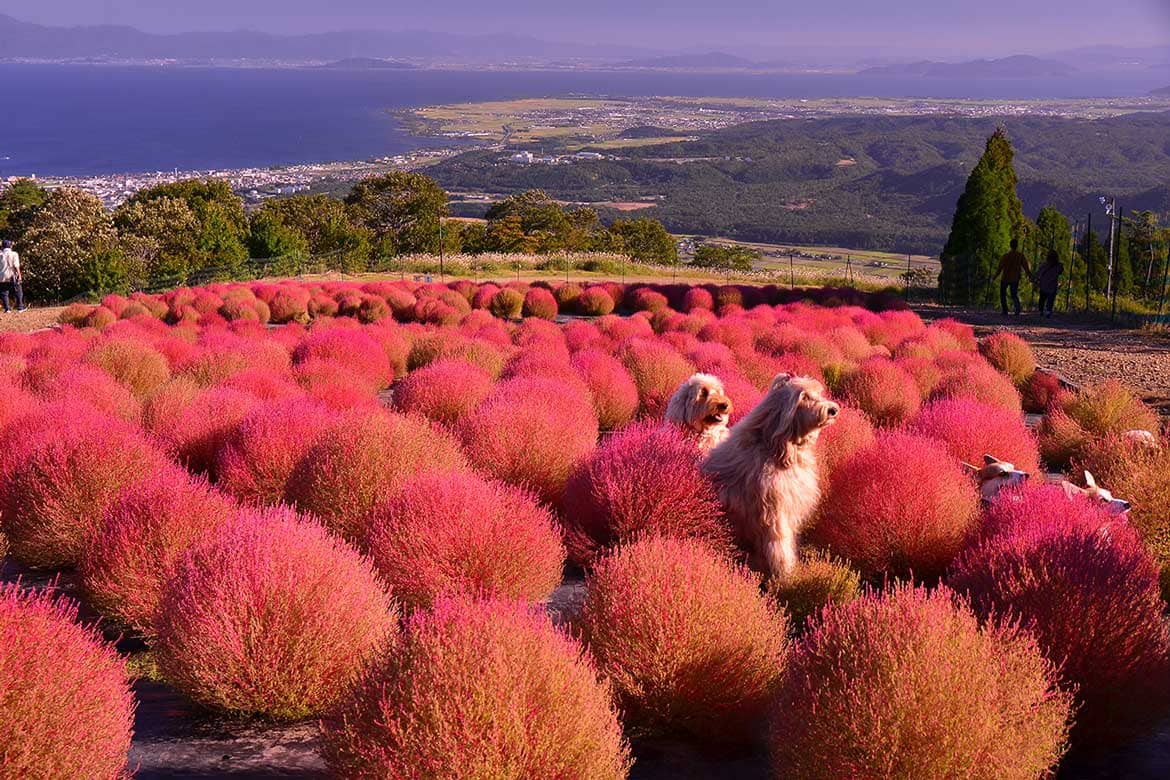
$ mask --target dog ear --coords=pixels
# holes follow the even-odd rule
[[[961,462],[961,466],[965,472],[972,476],[978,476],[981,470],[975,466],[965,462]]]
[[[777,375],[773,380],[771,387],[773,389],[781,387],[788,384],[794,378],[793,374],[786,372]]]
[[[800,398],[802,392],[800,388],[787,382],[781,385],[773,387],[769,394],[775,394],[774,409],[768,420],[768,433],[771,447],[780,468],[787,468],[790,464],[794,445],[796,421]]]
[[[999,462],[999,460],[993,456],[988,454],[983,455],[985,465],[991,465],[995,464]]]
[[[1089,471],[1085,470],[1084,475],[1086,486],[1090,489],[1095,489],[1098,487],[1095,480],[1093,476]]]
[[[1060,486],[1064,491],[1068,498],[1072,499],[1083,495],[1083,491],[1072,483],[1066,480],[1062,480]]]

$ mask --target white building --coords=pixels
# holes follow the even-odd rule
[[[532,153],[526,151],[514,154],[509,158],[513,162],[523,164],[532,164],[534,157]]]

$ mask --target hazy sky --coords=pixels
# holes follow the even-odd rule
[[[667,49],[726,49],[737,44],[756,50],[804,50],[824,46],[895,52],[949,53],[957,56],[1025,51],[1040,52],[1100,43],[1143,45],[1170,44],[1170,0],[839,0],[575,0],[327,0],[0,0],[0,12],[44,24],[122,23],[157,32],[248,28],[287,33],[359,28],[444,30],[455,32],[510,32],[568,41],[604,41]]]

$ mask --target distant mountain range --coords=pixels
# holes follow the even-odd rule
[[[1078,72],[1077,68],[1060,61],[1043,59],[1027,55],[1018,55],[1000,59],[988,60],[978,60],[960,63],[948,63],[929,61],[869,68],[861,71],[861,75],[906,76],[933,78],[1031,78],[1068,77]]]
[[[1151,91],[1150,95],[1158,97],[1170,97],[1170,86],[1165,87]]]
[[[49,27],[25,22],[0,14],[0,58],[54,60],[101,59],[138,60],[270,60],[294,62],[397,58],[420,59],[449,58],[464,60],[507,60],[520,58],[613,60],[647,55],[647,50],[621,45],[558,43],[517,35],[463,35],[425,31],[346,31],[287,36],[251,31],[155,34],[124,26]]]
[[[666,56],[634,60],[618,63],[617,67],[666,69],[754,69],[768,66],[750,60],[723,52],[716,51],[707,53]]]
[[[324,69],[351,70],[394,70],[413,69],[417,66],[410,63],[377,58],[358,57],[344,59],[318,66],[317,67]]]

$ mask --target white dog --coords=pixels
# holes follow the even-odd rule
[[[783,374],[775,379],[768,393],[732,430],[728,439],[711,453],[701,469],[717,484],[723,508],[733,525],[740,543],[749,551],[752,566],[774,577],[785,578],[793,573],[798,564],[797,536],[817,506],[820,497],[815,449],[820,430],[833,422],[840,410],[838,405],[824,398],[824,387],[815,380]]]
[[[696,373],[684,382],[676,391],[667,405],[665,416],[666,421],[696,438],[700,451],[706,454],[725,441],[729,434],[728,422],[733,405],[725,393],[721,380],[708,374]]]
[[[1000,460],[990,455],[984,455],[984,466],[980,468],[963,462],[962,467],[977,480],[983,504],[989,504],[1003,489],[1022,485],[1026,483],[1030,476],[1027,472],[1020,471],[1011,463]]]
[[[1130,502],[1125,500],[1115,498],[1110,491],[1098,486],[1094,477],[1090,472],[1084,470],[1084,476],[1086,487],[1082,488],[1071,483],[1066,480],[1060,483],[1068,496],[1081,495],[1102,505],[1109,515],[1124,520],[1128,520],[1128,513],[1131,508]]]

